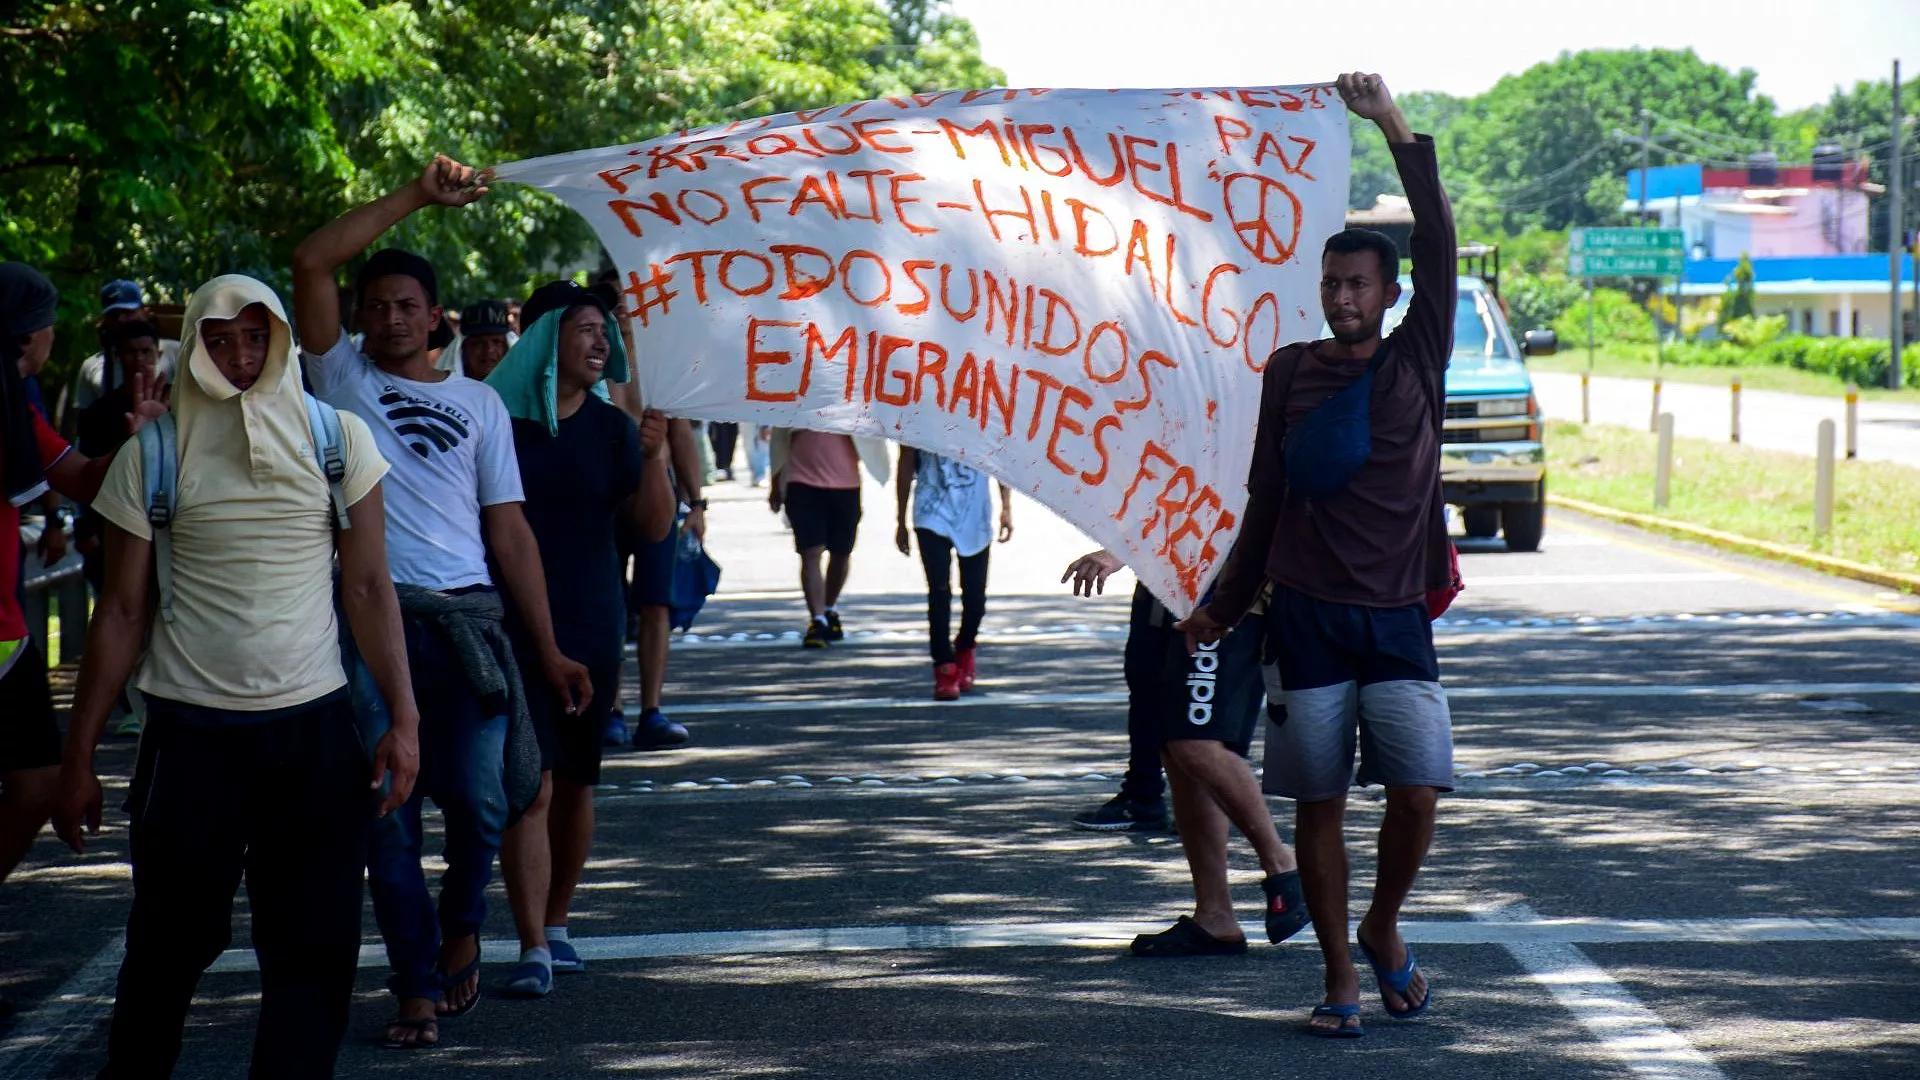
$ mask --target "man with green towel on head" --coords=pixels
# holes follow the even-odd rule
[[[619,683],[626,623],[620,539],[651,544],[668,534],[676,510],[666,467],[666,417],[648,410],[639,424],[609,401],[608,382],[626,383],[630,377],[629,359],[613,316],[594,293],[569,281],[556,281],[537,289],[522,307],[523,336],[487,378],[512,418],[512,431],[526,498],[525,512],[541,554],[556,641],[565,654],[586,664],[598,691],[583,712],[572,714],[528,672],[530,707],[543,754],[541,795],[518,823],[507,831],[502,852],[503,871],[522,944],[521,962],[509,973],[504,989],[517,996],[545,996],[556,971],[579,971],[584,967],[567,937],[568,908],[588,855],[593,827],[592,792],[600,777],[602,731]]]

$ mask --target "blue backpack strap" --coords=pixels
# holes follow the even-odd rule
[[[148,520],[155,557],[155,574],[159,597],[159,611],[164,622],[173,622],[170,528],[177,509],[178,469],[177,432],[174,415],[169,411],[140,428],[137,435],[141,456]]]
[[[346,471],[344,459],[344,439],[338,411],[332,406],[307,392],[305,398],[311,435],[318,464],[328,486],[331,513],[336,529],[349,529],[348,507],[344,494]]]

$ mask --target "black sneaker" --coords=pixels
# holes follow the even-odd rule
[[[1124,795],[1117,795],[1101,806],[1074,816],[1073,823],[1077,828],[1094,831],[1160,831],[1168,828],[1168,817],[1164,804],[1160,802],[1142,804],[1131,801]]]
[[[829,610],[826,614],[827,626],[827,634],[829,642],[839,642],[845,639],[845,635],[838,612]]]
[[[817,619],[809,621],[808,628],[802,641],[803,647],[810,649],[822,649],[827,647],[832,639],[829,625]]]

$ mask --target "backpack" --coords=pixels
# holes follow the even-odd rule
[[[1370,406],[1375,377],[1390,352],[1391,345],[1384,341],[1361,374],[1342,389],[1322,401],[1286,430],[1282,444],[1288,488],[1309,500],[1327,499],[1343,490],[1371,457],[1372,443]],[[1283,405],[1291,392],[1292,376],[1298,368],[1298,358],[1289,370]]]
[[[1304,416],[1297,427],[1289,425],[1281,437],[1286,484],[1309,499],[1326,498],[1342,491],[1371,455],[1370,401],[1374,379],[1391,348],[1386,339],[1360,376]],[[1441,617],[1465,588],[1459,567],[1457,548],[1446,538],[1447,584],[1427,589],[1424,606],[1431,621]],[[1429,400],[1437,438],[1444,432],[1444,397],[1436,399],[1427,377],[1420,375],[1421,386]],[[1289,397],[1300,354],[1293,354],[1281,391],[1282,410]],[[1281,353],[1277,350],[1268,363],[1278,362]],[[1436,497],[1441,492],[1436,478]]]
[[[140,428],[137,434],[142,462],[148,521],[152,529],[160,615],[165,622],[173,622],[170,529],[177,506],[178,470],[177,425],[170,411]],[[336,408],[305,392],[306,410],[316,458],[329,489],[329,502],[334,528],[339,531],[350,527],[343,485],[346,474],[341,424]]]

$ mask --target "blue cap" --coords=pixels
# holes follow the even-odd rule
[[[108,312],[137,309],[144,306],[143,294],[139,285],[131,280],[119,279],[108,282],[101,291],[102,312]]]

